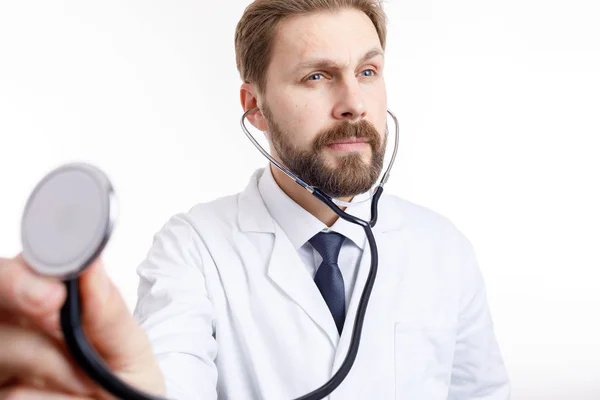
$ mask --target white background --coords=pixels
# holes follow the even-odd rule
[[[600,399],[600,272],[600,163],[598,137],[600,130],[600,8],[595,0],[413,1],[392,0],[386,3],[390,24],[386,72],[390,106],[401,122],[401,144],[396,167],[386,190],[439,212],[453,220],[475,245],[487,285],[498,336],[514,386],[514,399]],[[19,250],[19,218],[30,190],[45,173],[66,161],[86,161],[98,165],[110,176],[119,196],[120,220],[103,258],[131,308],[135,304],[137,284],[135,269],[150,246],[152,237],[168,217],[195,204],[242,190],[252,171],[266,163],[239,129],[239,78],[234,64],[233,33],[246,1],[228,0],[226,7],[203,1],[61,1],[1,0],[0,9],[0,254],[13,257]]]

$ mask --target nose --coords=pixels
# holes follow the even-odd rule
[[[338,120],[348,120],[352,122],[358,121],[366,116],[366,107],[359,83],[355,79],[340,84],[340,87],[338,100],[333,110],[333,117]]]

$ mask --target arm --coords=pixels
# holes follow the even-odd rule
[[[495,335],[492,319],[487,301],[485,284],[471,244],[463,237],[465,260],[460,278],[461,284],[459,326],[449,395],[448,400],[506,400],[510,398],[511,391],[509,379]]]
[[[207,292],[200,250],[202,243],[192,226],[181,216],[172,217],[155,237],[153,244],[146,258],[137,269],[140,278],[137,303],[134,312],[134,316],[149,337],[160,368],[164,375],[168,398],[180,400],[217,399],[217,369],[215,363],[217,352],[217,345],[214,335],[214,317],[212,305]]]

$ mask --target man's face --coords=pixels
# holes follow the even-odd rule
[[[334,197],[349,197],[368,191],[375,183],[382,169],[386,140],[386,91],[383,76],[383,53],[377,32],[369,18],[362,12],[355,10],[344,10],[335,13],[325,12],[296,17],[283,21],[279,26],[273,45],[272,59],[267,74],[266,92],[260,105],[265,121],[273,155],[308,184],[318,187]]]

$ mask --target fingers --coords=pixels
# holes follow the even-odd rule
[[[12,259],[6,259],[0,258],[0,310],[5,310],[13,313],[30,317],[35,319],[42,316],[45,316],[54,311],[58,311],[64,302],[66,295],[66,291],[63,284],[58,280],[38,275],[29,268],[20,255]]]
[[[59,317],[59,313],[57,312],[45,317],[40,317],[34,320],[29,317],[21,315],[15,315],[2,310],[0,310],[0,325],[15,325],[20,327],[39,331],[47,334],[53,338],[59,340],[63,340],[63,335],[60,326]]]
[[[0,318],[7,315],[12,323],[0,322],[0,388],[17,378],[20,384],[25,376],[40,378],[53,390],[81,393],[81,383],[87,380],[73,368],[63,342],[60,333],[58,317],[67,295],[63,282],[38,276],[29,268],[21,257],[10,260],[0,258]],[[109,368],[125,377],[130,375],[133,383],[146,375],[153,378],[150,387],[156,387],[157,394],[164,391],[161,375],[155,360],[149,340],[131,314],[117,288],[110,280],[100,260],[95,260],[79,278],[79,284],[82,314],[82,327],[89,342]],[[97,389],[87,378],[88,386]],[[33,326],[25,327],[30,322]]]
[[[87,382],[82,377],[69,362],[64,350],[54,340],[47,336],[19,326],[3,324],[0,328],[0,341],[3,345],[0,354],[0,387],[6,386],[10,382],[16,380],[21,382],[32,378],[37,382],[44,382],[47,387],[56,390],[79,394],[87,394],[92,393],[93,387]]]
[[[113,368],[120,369],[139,361],[141,357],[145,357],[151,354],[150,344],[145,334],[130,313],[124,300],[117,288],[110,280],[101,262],[96,262],[87,269],[80,279],[80,289],[82,300],[82,321],[86,335],[97,351]]]
[[[59,318],[60,309],[66,297],[66,291],[63,284],[57,280],[41,276],[32,271],[20,255],[12,259],[0,258],[0,323],[9,323],[44,331],[55,338],[61,338]]]
[[[89,400],[89,397],[85,397],[48,391],[46,390],[23,386],[17,386],[4,389],[0,389],[0,400],[85,400]]]

